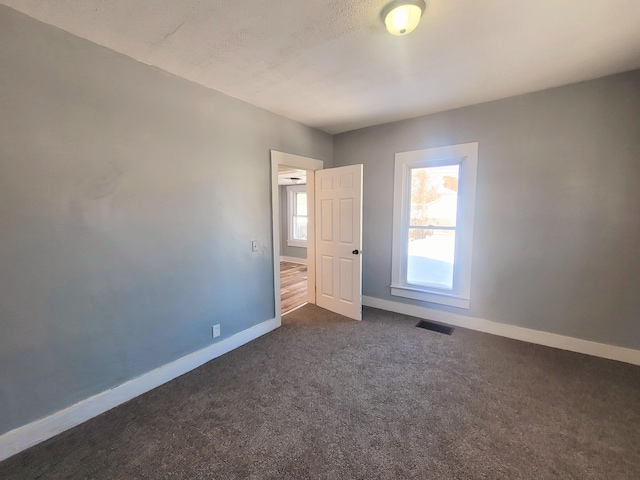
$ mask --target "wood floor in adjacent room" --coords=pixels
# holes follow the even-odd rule
[[[280,262],[280,268],[281,290],[281,313],[286,313],[297,307],[301,306],[307,302],[307,266],[305,265],[289,262]]]

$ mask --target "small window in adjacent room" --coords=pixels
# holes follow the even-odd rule
[[[306,185],[294,185],[292,186],[287,186],[288,225],[288,239],[287,244],[290,246],[307,247],[307,200]]]
[[[444,147],[399,153],[395,155],[392,273],[391,294],[424,301],[469,309],[471,280],[471,261],[478,143],[469,143]]]

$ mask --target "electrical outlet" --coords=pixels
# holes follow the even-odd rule
[[[220,332],[220,326],[221,325],[217,324],[212,327],[212,334],[213,338],[219,337],[221,333]]]
[[[252,252],[257,252],[258,250],[258,242],[256,241],[252,241]]]

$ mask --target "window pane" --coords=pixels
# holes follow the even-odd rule
[[[459,165],[452,165],[411,169],[411,194],[410,226],[456,226],[458,195]]]
[[[299,240],[307,240],[307,217],[303,217],[296,216],[294,219],[294,239]]]
[[[307,196],[306,192],[297,192],[296,195],[297,210],[296,215],[307,216]]]
[[[410,228],[408,242],[407,275],[407,283],[411,285],[430,286],[451,290],[453,286],[454,254],[455,248],[455,230],[414,229]]]

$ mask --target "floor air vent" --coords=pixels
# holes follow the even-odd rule
[[[455,328],[448,326],[444,325],[430,321],[421,320],[417,323],[416,327],[422,328],[444,334],[451,335]]]

